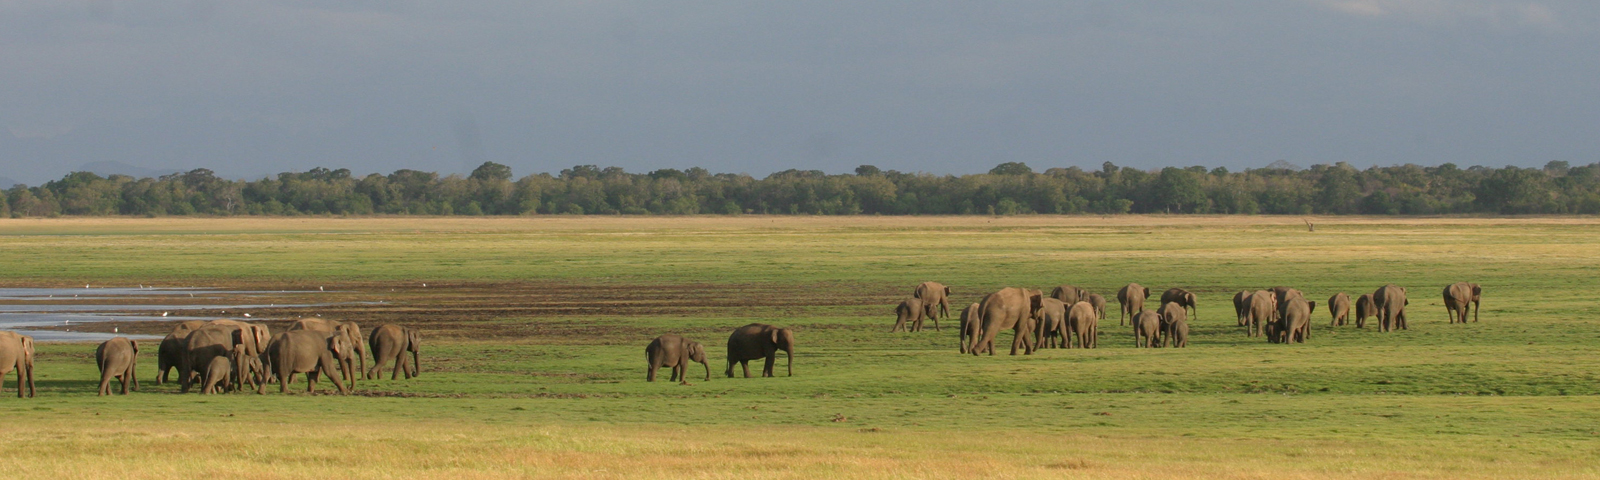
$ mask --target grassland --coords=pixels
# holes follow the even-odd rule
[[[1600,307],[1590,297],[1600,262],[1600,218],[1457,219],[1322,218],[1310,233],[1298,217],[1035,217],[832,218],[780,217],[425,219],[96,219],[0,220],[0,286],[169,285],[256,288],[328,287],[334,299],[388,302],[275,311],[276,318],[309,315],[420,326],[428,333],[422,378],[361,382],[354,397],[291,395],[179,396],[148,381],[141,395],[96,398],[91,345],[42,345],[39,357],[39,399],[0,398],[1,438],[14,449],[0,458],[0,471],[59,478],[164,478],[199,475],[287,478],[334,475],[362,478],[816,478],[1600,478]],[[957,355],[954,331],[887,335],[891,307],[919,281],[949,283],[962,306],[1001,286],[1081,285],[1106,294],[1133,280],[1158,290],[1179,285],[1201,294],[1200,313],[1189,349],[1139,350],[1112,317],[1097,350],[1048,350],[1028,357]],[[1395,333],[1330,327],[1321,308],[1308,345],[1271,345],[1246,338],[1232,325],[1230,295],[1240,289],[1292,284],[1320,302],[1335,292],[1366,293],[1388,281],[1411,288],[1412,330]],[[797,327],[800,345],[792,379],[723,379],[720,345],[729,328],[756,321]],[[713,378],[686,386],[643,382],[642,346],[666,331],[682,333],[711,345]],[[1438,297],[1443,285],[1464,279],[1482,283],[1486,292],[1481,324],[1448,325]],[[154,370],[153,345],[141,360],[142,373]],[[124,331],[160,331],[150,325],[124,325]]]

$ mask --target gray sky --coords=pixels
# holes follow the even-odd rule
[[[0,0],[0,176],[37,184],[96,161],[163,169],[210,168],[228,176],[249,176],[322,166],[385,173],[404,168],[463,173],[485,159],[507,164],[519,175],[581,164],[616,165],[634,171],[695,166],[760,175],[792,167],[845,173],[861,163],[906,171],[971,174],[1005,161],[1023,161],[1036,168],[1077,165],[1258,167],[1282,158],[1294,163],[1542,165],[1552,159],[1587,165],[1600,157],[1600,1],[1385,0],[881,2],[319,1],[266,2]]]

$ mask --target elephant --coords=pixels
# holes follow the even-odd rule
[[[1269,324],[1275,323],[1277,301],[1276,294],[1267,290],[1260,290],[1251,294],[1248,299],[1248,306],[1249,323],[1247,331],[1250,336],[1263,336]]]
[[[1162,347],[1172,344],[1176,346],[1176,334],[1174,330],[1176,324],[1183,323],[1186,328],[1187,310],[1181,303],[1175,302],[1164,302],[1158,311],[1160,343]]]
[[[1458,282],[1445,287],[1443,294],[1444,304],[1451,323],[1466,323],[1467,311],[1471,308],[1474,322],[1478,322],[1478,306],[1481,295],[1481,287],[1476,283]]]
[[[1098,294],[1089,294],[1087,301],[1094,309],[1099,320],[1105,320],[1105,307],[1107,303],[1106,298]]]
[[[972,341],[976,339],[979,322],[976,321],[976,315],[980,307],[979,303],[973,303],[961,311],[959,327],[960,332],[959,343],[960,341],[959,349],[962,354],[968,353]]]
[[[1087,301],[1087,297],[1091,294],[1085,289],[1069,285],[1061,285],[1054,288],[1050,293],[1050,297],[1058,300],[1069,306],[1075,304],[1080,301]]]
[[[366,351],[359,325],[354,322],[341,322],[320,318],[301,318],[292,323],[287,330],[308,330],[324,332],[337,332],[343,335],[354,350],[354,356],[358,358],[360,371],[341,365],[341,374],[353,389],[356,382],[356,378],[361,376],[358,372],[364,372],[366,368]]]
[[[341,394],[348,394],[349,390],[335,371],[337,367],[351,365],[352,348],[347,337],[341,334],[311,330],[292,330],[275,335],[268,346],[268,355],[272,368],[276,371],[280,387],[280,393],[287,393],[287,387],[295,373],[305,373],[308,381],[308,392],[314,393],[319,373],[331,380]]]
[[[1300,290],[1289,287],[1278,286],[1271,288],[1277,301],[1276,308],[1281,310],[1286,303],[1291,299],[1297,297],[1304,298],[1304,294]]]
[[[657,369],[664,366],[671,368],[671,381],[679,381],[687,386],[687,369],[690,365],[690,361],[698,362],[705,366],[705,382],[710,380],[710,372],[704,348],[701,344],[678,335],[666,334],[655,338],[645,349],[648,364],[647,381],[654,382]]]
[[[993,341],[1002,329],[1010,329],[1015,332],[1010,355],[1016,355],[1018,348],[1023,349],[1025,354],[1032,354],[1034,344],[1026,339],[1033,329],[1032,320],[1042,306],[1043,294],[1040,290],[1008,287],[984,297],[980,303],[975,324],[981,333],[968,351],[975,356],[987,350],[990,355],[995,355]]]
[[[1340,292],[1332,296],[1328,301],[1328,307],[1331,317],[1330,326],[1342,326],[1346,324],[1351,310],[1351,300],[1347,293]]]
[[[111,395],[110,383],[114,378],[120,381],[122,395],[127,395],[131,389],[137,392],[138,386],[135,370],[138,351],[138,346],[136,342],[125,337],[116,337],[100,344],[95,351],[96,364],[101,374],[99,389],[99,396]]]
[[[950,288],[939,283],[930,281],[921,283],[914,289],[913,297],[921,300],[925,311],[925,316],[934,320],[936,331],[938,331],[938,318],[949,316],[949,298],[951,294]]]
[[[730,336],[727,345],[727,367],[725,374],[732,379],[734,363],[739,363],[742,367],[746,378],[750,378],[748,362],[755,359],[765,359],[762,377],[775,377],[773,371],[777,350],[785,351],[787,358],[788,376],[793,377],[792,363],[795,344],[793,330],[788,328],[780,328],[765,324],[754,323],[735,329]]]
[[[17,378],[18,398],[24,398],[25,390],[27,399],[35,396],[34,371],[34,341],[32,337],[7,331],[0,331],[0,393],[3,393],[4,376],[13,371],[17,371]]]
[[[1392,284],[1388,284],[1375,291],[1372,297],[1377,310],[1376,311],[1380,325],[1380,331],[1387,332],[1397,329],[1408,330],[1405,315],[1405,308],[1409,303],[1406,289]]]
[[[1073,332],[1078,338],[1078,347],[1088,349],[1097,348],[1098,326],[1098,317],[1095,313],[1093,307],[1090,303],[1080,301],[1072,306],[1067,315],[1068,323]]]
[[[395,362],[391,373],[391,381],[403,374],[406,379],[418,376],[420,369],[419,353],[420,349],[420,332],[416,329],[390,324],[385,324],[372,331],[368,340],[374,363],[370,370],[366,370],[366,379],[377,379],[381,374],[383,366],[390,361]],[[404,358],[406,351],[412,354],[412,362],[408,365]]]
[[[249,333],[234,326],[223,324],[209,324],[190,332],[186,338],[182,360],[179,371],[181,391],[186,394],[192,386],[196,377],[203,376],[212,363],[212,359],[219,356],[228,357],[235,355],[235,345],[245,345],[246,338],[253,338]],[[247,346],[244,352],[249,352]]]
[[[1294,296],[1284,303],[1279,313],[1280,322],[1275,343],[1304,343],[1310,338],[1310,318],[1316,307],[1316,303],[1306,301],[1303,296]]]
[[[202,394],[215,394],[228,392],[231,384],[229,377],[234,374],[234,366],[227,356],[218,356],[212,358],[202,377]]]
[[[1194,318],[1198,320],[1197,297],[1193,293],[1181,288],[1171,288],[1164,292],[1161,297],[1160,304],[1163,306],[1168,303],[1176,303],[1194,312]]]
[[[1131,283],[1118,291],[1117,298],[1120,304],[1119,311],[1119,325],[1124,325],[1124,317],[1131,317],[1136,313],[1143,310],[1143,303],[1150,295],[1148,289],[1136,283]]]
[[[1136,348],[1156,348],[1161,346],[1160,341],[1160,320],[1159,316],[1155,311],[1145,310],[1136,315],[1133,321],[1135,332],[1135,344]]]
[[[156,376],[156,384],[160,385],[169,381],[169,370],[180,367],[185,351],[186,340],[189,333],[206,325],[208,321],[196,320],[180,322],[171,332],[158,344],[158,372]]]
[[[1355,313],[1356,317],[1355,324],[1356,328],[1364,328],[1365,321],[1368,316],[1377,316],[1377,308],[1375,303],[1371,294],[1362,294],[1357,299],[1355,303]]]
[[[1056,348],[1070,348],[1071,333],[1067,328],[1067,305],[1056,298],[1042,298],[1041,307],[1033,320],[1036,324],[1034,350],[1047,347]]]
[[[895,309],[897,320],[888,333],[900,331],[916,332],[921,331],[922,324],[926,315],[926,309],[921,299],[913,297],[901,302]],[[935,321],[936,331],[938,330],[936,319]]]
[[[1249,323],[1249,303],[1248,299],[1252,292],[1248,291],[1239,291],[1233,298],[1233,303],[1235,308],[1238,326],[1247,326]]]
[[[237,368],[237,373],[244,375],[229,382],[240,391],[247,387],[253,387],[258,394],[264,394],[267,381],[266,369],[260,355],[249,355],[243,345],[235,345],[235,349],[230,359]]]
[[[265,347],[271,337],[270,331],[267,326],[229,319],[219,319],[207,322],[207,325],[219,326],[232,329],[236,329],[241,332],[235,340],[235,344],[243,347],[243,351],[234,355],[232,359],[236,370],[230,381],[235,386],[242,389],[248,375],[246,371],[253,364],[260,364],[264,355]],[[256,362],[246,362],[241,359],[246,356],[258,358]]]
[[[1185,319],[1179,318],[1168,326],[1172,336],[1172,343],[1174,348],[1186,348],[1188,344],[1189,327]]]

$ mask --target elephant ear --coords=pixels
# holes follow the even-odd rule
[[[951,290],[947,285],[944,289],[944,292],[947,297],[951,295]]]
[[[1482,291],[1481,287],[1477,284],[1470,284],[1472,292],[1474,297],[1481,296],[1481,291]]]
[[[1317,302],[1311,301],[1308,302],[1308,304],[1310,313],[1314,313],[1316,309],[1317,305]]]
[[[135,341],[130,339],[129,342],[131,347],[134,354],[137,355],[139,351],[138,343]]]
[[[772,329],[770,332],[770,337],[773,344],[778,344],[779,340],[779,334],[782,329]]]
[[[345,354],[345,346],[343,341],[343,337],[339,335],[329,336],[328,343],[329,350],[333,352],[336,357],[343,357]]]

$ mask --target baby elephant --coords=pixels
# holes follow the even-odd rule
[[[917,332],[922,330],[922,326],[925,316],[925,307],[922,300],[917,298],[908,298],[899,304],[896,308],[897,321],[888,333],[893,333],[899,331]],[[935,323],[936,331],[938,330],[937,321],[935,318]]]
[[[206,368],[202,383],[202,394],[225,393],[231,386],[230,377],[234,374],[233,370],[234,366],[227,356],[214,356]]]
[[[677,335],[669,334],[657,337],[646,348],[647,360],[649,364],[647,372],[647,381],[654,382],[657,368],[668,367],[672,369],[672,381],[679,381],[683,384],[687,384],[686,372],[691,360],[700,363],[706,367],[705,381],[709,381],[709,367],[703,346],[699,343]]]
[[[120,381],[122,395],[128,395],[131,386],[133,391],[137,391],[138,385],[135,373],[135,367],[138,351],[137,343],[125,337],[116,337],[99,345],[96,350],[96,363],[101,373],[101,380],[99,386],[99,396],[111,395],[110,382],[114,378]]]

